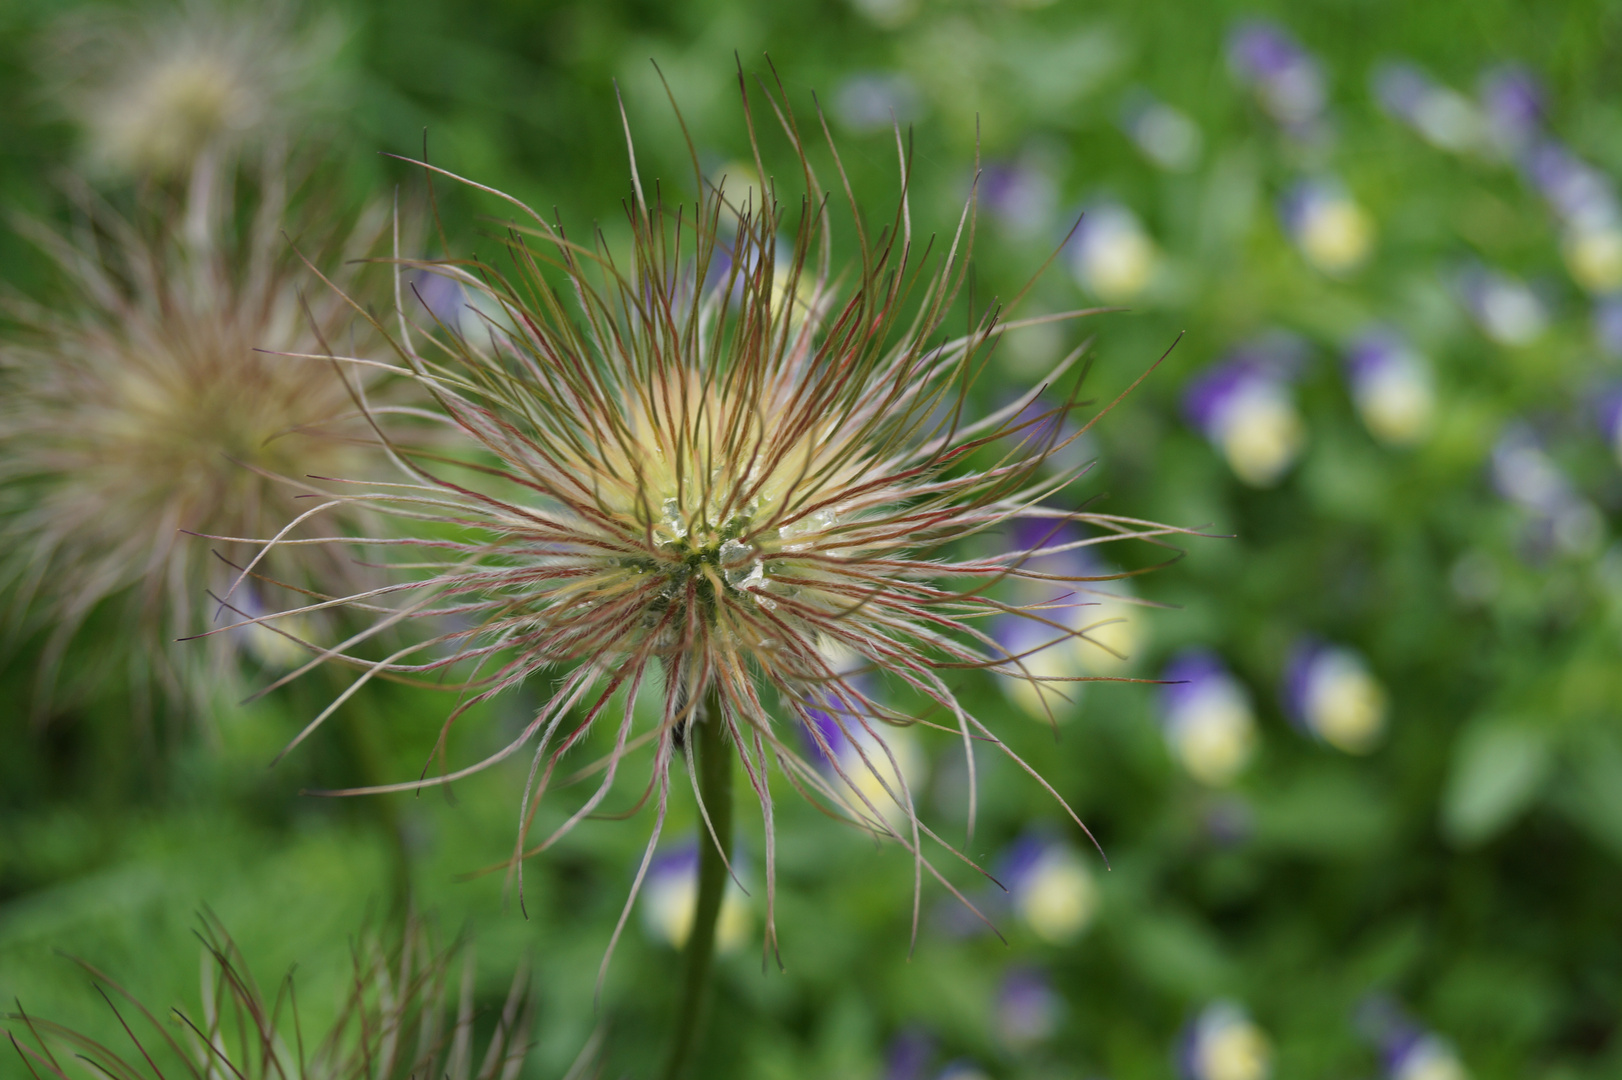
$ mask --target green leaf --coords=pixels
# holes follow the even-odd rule
[[[1496,718],[1476,723],[1461,736],[1454,747],[1452,766],[1440,807],[1442,831],[1449,842],[1459,847],[1471,847],[1487,842],[1513,823],[1536,799],[1549,773],[1552,761],[1547,734],[1518,719]]]

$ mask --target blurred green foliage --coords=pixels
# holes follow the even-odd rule
[[[1172,354],[1091,435],[1098,465],[1074,494],[1108,510],[1232,535],[1189,543],[1186,558],[1133,584],[1156,608],[1133,671],[1152,678],[1184,646],[1214,648],[1251,692],[1260,730],[1255,758],[1227,791],[1202,788],[1167,752],[1155,686],[1093,685],[1054,738],[984,677],[964,677],[959,693],[1078,809],[1109,854],[1096,921],[1077,942],[1049,945],[1004,910],[996,936],[965,932],[948,896],[926,884],[921,935],[909,949],[911,865],[788,797],[780,801],[782,973],[746,947],[724,958],[704,1077],[882,1077],[897,1036],[923,1031],[933,1054],[920,1079],[963,1057],[994,1077],[1153,1077],[1172,1073],[1179,1029],[1209,1000],[1239,999],[1274,1044],[1278,1077],[1368,1077],[1388,1067],[1354,1019],[1371,994],[1387,994],[1455,1045],[1471,1076],[1577,1079],[1622,1071],[1622,545],[1622,463],[1593,420],[1595,397],[1620,368],[1592,328],[1597,303],[1566,272],[1560,222],[1515,164],[1439,150],[1378,105],[1369,82],[1380,61],[1405,57],[1469,94],[1485,67],[1517,60],[1547,88],[1547,131],[1609,177],[1622,170],[1621,12],[1613,5],[1428,4],[923,3],[493,3],[347,2],[340,99],[307,134],[332,182],[357,202],[397,186],[410,214],[428,203],[420,172],[386,154],[417,155],[558,214],[576,232],[600,222],[612,240],[630,187],[613,89],[622,91],[644,178],[690,199],[692,174],[650,56],[668,80],[708,171],[745,152],[736,69],[770,78],[765,52],[804,118],[819,95],[870,221],[887,220],[898,190],[893,133],[854,125],[838,104],[853,75],[883,75],[911,112],[913,221],[921,231],[950,231],[980,160],[1026,169],[1051,191],[1034,224],[981,207],[976,303],[1014,295],[1061,243],[1080,208],[1120,204],[1140,219],[1160,262],[1132,309],[1003,346],[975,402],[989,409],[1023,389],[1084,332],[1097,335],[1088,393],[1110,401],[1183,334]],[[450,698],[377,688],[273,770],[264,765],[336,689],[319,678],[191,728],[133,729],[118,686],[89,686],[41,723],[27,709],[38,642],[11,643],[0,685],[0,1000],[105,1034],[114,1023],[58,949],[90,960],[156,1006],[195,1001],[194,912],[214,910],[267,983],[296,962],[307,1009],[336,1003],[353,933],[389,913],[392,875],[406,874],[418,905],[475,939],[483,998],[497,1008],[519,952],[534,956],[541,1010],[529,1076],[559,1076],[599,1023],[608,1029],[608,1076],[649,1074],[679,982],[679,955],[631,926],[594,1008],[594,979],[647,833],[640,822],[591,821],[526,868],[525,915],[499,872],[467,878],[509,852],[524,771],[513,762],[441,793],[348,801],[300,796],[301,789],[417,775]],[[1290,380],[1307,438],[1299,460],[1274,487],[1247,487],[1182,413],[1189,380],[1239,344],[1283,328],[1305,351]],[[72,127],[42,93],[46,27],[72,4],[0,4],[0,198],[19,213],[65,219],[57,177],[81,160]],[[1368,756],[1345,755],[1291,727],[1279,692],[1293,646],[1305,634],[1356,648],[1390,699],[1388,737]],[[1418,445],[1394,449],[1371,438],[1353,406],[1340,356],[1369,322],[1396,325],[1434,369],[1435,424]],[[1227,62],[1229,34],[1242,18],[1272,15],[1300,41],[1325,75],[1324,131],[1292,135],[1267,115]],[[1354,271],[1328,275],[1305,259],[1278,207],[1298,179],[1333,176],[1373,223],[1373,251]],[[1495,452],[1518,421],[1596,519],[1569,545],[1539,541],[1546,521],[1494,485]],[[973,856],[989,860],[1033,824],[1061,832],[1058,808],[1009,763],[987,759]],[[1460,275],[1480,264],[1532,281],[1548,327],[1524,344],[1496,343],[1471,320]],[[1160,169],[1135,146],[1121,118],[1139,90],[1176,107],[1198,126],[1201,146],[1185,171]],[[1044,971],[1059,1002],[1054,1030],[1022,1043],[999,1025],[998,985],[1020,965]],[[452,254],[479,249],[505,211],[452,184],[434,189]],[[452,750],[463,761],[503,744],[526,717],[518,699],[465,718]],[[48,301],[53,287],[42,259],[11,231],[0,231],[0,262],[9,289]],[[1016,317],[1095,304],[1070,273],[1068,250],[1039,279]],[[932,813],[943,823],[962,812],[954,739],[930,740]],[[560,822],[574,792],[562,791],[541,816]],[[673,809],[675,834],[696,831],[686,804]],[[139,199],[139,185],[109,183],[113,200]],[[743,839],[759,879],[760,835]]]

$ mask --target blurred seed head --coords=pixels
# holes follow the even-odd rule
[[[330,11],[317,19],[303,18],[291,0],[251,3],[228,0],[159,0],[131,9],[97,5],[75,11],[57,23],[53,44],[38,65],[53,101],[60,102],[83,132],[86,153],[95,169],[132,177],[183,178],[200,158],[227,159],[299,137],[318,115],[332,110],[341,94],[333,72],[344,30]]]
[[[516,1080],[528,1053],[534,1009],[528,965],[521,963],[482,1054],[476,1043],[475,1027],[487,1024],[475,1015],[473,958],[456,947],[438,949],[424,924],[412,918],[398,941],[386,943],[376,934],[363,935],[353,952],[353,977],[332,1029],[324,1034],[301,1027],[291,972],[269,996],[260,989],[238,947],[215,918],[206,918],[200,933],[203,943],[199,1008],[174,1008],[164,1019],[89,963],[75,961],[93,978],[129,1036],[130,1049],[104,1045],[70,1028],[20,1012],[9,1015],[11,1044],[34,1076],[78,1080],[87,1064],[103,1076],[172,1078],[233,1077],[237,1080],[418,1080]],[[570,1076],[587,1076],[594,1048],[589,1046]]]
[[[46,652],[39,676],[46,697],[68,644],[95,613],[105,610],[122,622],[116,645],[100,659],[127,661],[137,680],[152,679],[166,695],[200,704],[235,687],[236,659],[246,650],[273,667],[289,664],[298,647],[265,626],[244,626],[203,646],[174,640],[210,625],[237,622],[207,590],[244,613],[259,613],[270,586],[260,578],[228,592],[236,572],[222,560],[244,563],[253,552],[240,539],[279,531],[312,505],[308,476],[366,475],[375,456],[344,381],[321,356],[328,341],[352,347],[353,309],[306,268],[294,244],[324,273],[361,294],[350,260],[371,252],[385,221],[375,210],[354,223],[324,212],[312,201],[291,210],[282,171],[267,166],[251,196],[194,191],[187,207],[158,202],[125,217],[84,189],[74,189],[77,223],[68,232],[31,220],[21,227],[55,263],[64,281],[60,300],[14,305],[15,331],[0,343],[0,366],[9,390],[0,406],[0,567],[7,615],[15,628],[45,634]],[[357,573],[326,549],[291,558],[288,546],[258,567],[265,577],[307,589],[357,584]],[[336,517],[296,528],[290,538],[361,520],[340,506]],[[362,368],[349,375],[356,386],[376,385],[376,376]],[[265,350],[314,355],[314,360],[271,355]]]

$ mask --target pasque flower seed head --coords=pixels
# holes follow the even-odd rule
[[[912,852],[917,878],[938,872],[931,846],[960,855],[919,817],[916,794],[885,736],[900,726],[935,726],[955,733],[972,768],[977,745],[1014,757],[993,729],[960,705],[952,684],[974,668],[1065,685],[1088,675],[1034,676],[981,627],[987,618],[1014,609],[991,587],[1007,577],[1069,582],[1073,602],[1097,577],[1057,577],[1027,567],[1034,548],[970,558],[957,542],[1025,517],[1087,526],[1087,534],[1042,554],[1174,531],[1128,518],[1050,508],[1078,473],[1041,468],[1065,436],[1051,415],[1021,417],[1041,386],[992,415],[968,422],[969,390],[1006,323],[998,308],[969,312],[964,291],[974,230],[973,197],[948,238],[916,239],[907,199],[911,160],[898,133],[902,194],[882,229],[867,228],[830,138],[826,153],[850,207],[857,259],[841,273],[832,268],[834,218],[798,117],[769,90],[764,99],[793,156],[789,182],[766,167],[747,88],[743,96],[759,185],[737,199],[729,177],[710,183],[696,164],[697,204],[673,204],[643,186],[632,155],[633,196],[625,208],[629,255],[598,232],[583,242],[511,197],[490,191],[516,213],[502,261],[426,264],[466,290],[476,322],[386,325],[403,374],[436,397],[444,424],[467,446],[459,461],[415,453],[378,424],[407,475],[399,485],[355,488],[370,505],[415,523],[393,586],[264,618],[269,623],[352,604],[376,613],[375,628],[315,652],[307,667],[337,659],[360,669],[359,679],[435,675],[456,664],[474,667],[448,725],[472,705],[524,683],[552,683],[543,703],[510,743],[481,762],[372,792],[450,781],[526,750],[532,761],[514,867],[601,807],[634,750],[651,745],[654,766],[641,798],[657,807],[639,886],[665,821],[677,758],[694,774],[688,726],[699,721],[733,747],[765,823],[767,941],[772,941],[774,771],[801,793]],[[605,722],[613,731],[595,790],[566,821],[534,845],[525,836],[566,755]],[[926,715],[899,714],[879,701],[867,673],[932,702]],[[429,630],[381,658],[365,654],[368,640],[411,619]],[[1083,637],[1048,599],[1025,612],[1056,639]],[[637,699],[659,688],[658,718],[639,728]],[[426,265],[403,259],[401,281]]]

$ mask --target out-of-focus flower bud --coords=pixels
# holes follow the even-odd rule
[[[1385,732],[1388,704],[1385,690],[1368,669],[1361,657],[1350,649],[1309,639],[1297,645],[1287,666],[1284,688],[1285,709],[1298,728],[1342,751],[1354,754],[1369,753],[1379,744]]]
[[[1216,654],[1207,650],[1189,650],[1175,656],[1161,675],[1166,684],[1160,692],[1165,736],[1178,761],[1197,781],[1219,787],[1232,781],[1248,762],[1255,745],[1255,723],[1250,696],[1244,686],[1232,675]]]
[[[1376,327],[1363,332],[1348,347],[1345,358],[1345,370],[1359,415],[1370,432],[1381,441],[1393,445],[1411,445],[1423,439],[1430,429],[1435,409],[1435,397],[1431,372],[1424,358],[1396,331],[1387,327]]]
[[[1372,252],[1375,230],[1373,220],[1345,191],[1339,183],[1325,180],[1310,180],[1296,184],[1280,203],[1280,213],[1286,231],[1303,256],[1315,269],[1332,276],[1347,274],[1363,264]]]
[[[1218,1001],[1207,1006],[1186,1029],[1180,1041],[1177,1057],[1179,1072],[1183,1080],[1265,1080],[1271,1073],[1272,1048],[1268,1037],[1250,1018],[1242,1006],[1230,1001]]]

